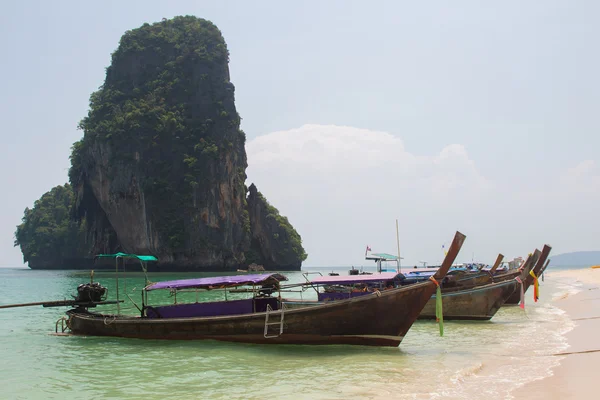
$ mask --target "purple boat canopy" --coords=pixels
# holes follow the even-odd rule
[[[404,276],[396,272],[381,272],[381,273],[358,275],[334,276],[322,276],[314,278],[309,282],[312,284],[327,285],[340,284],[338,285],[361,283],[391,281],[395,279],[400,279]]]
[[[206,289],[218,289],[228,287],[233,287],[249,285],[254,285],[277,284],[281,281],[287,281],[286,277],[276,272],[271,274],[254,274],[242,275],[224,276],[201,278],[177,280],[159,282],[151,284],[145,287],[146,291],[161,289],[185,289],[189,288]]]

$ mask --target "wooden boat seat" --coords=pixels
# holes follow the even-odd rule
[[[368,292],[359,291],[357,292],[318,292],[318,301],[334,301],[346,299],[353,297],[358,297],[364,295],[370,294],[374,293],[370,291]]]

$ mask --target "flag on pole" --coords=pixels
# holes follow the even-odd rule
[[[445,246],[443,243],[442,248],[444,255],[445,257],[447,254],[447,249],[446,251]]]

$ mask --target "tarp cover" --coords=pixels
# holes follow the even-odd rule
[[[323,276],[317,277],[311,280],[311,284],[327,285],[338,284],[342,285],[347,284],[387,281],[394,280],[397,276],[398,280],[402,278],[402,274],[398,274],[397,272],[383,272],[379,273],[360,275],[330,276]]]
[[[128,254],[120,252],[113,254],[99,254],[94,257],[97,258],[115,258],[119,257],[124,258],[128,258],[137,259],[143,261],[158,261],[158,260],[155,256],[149,255],[144,255]]]
[[[249,285],[255,285],[272,284],[287,280],[287,278],[280,274],[274,273],[272,274],[253,274],[226,276],[189,279],[167,281],[159,282],[149,285],[145,288],[147,291],[161,289],[183,289],[188,288],[211,289]]]

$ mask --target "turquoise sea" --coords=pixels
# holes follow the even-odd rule
[[[510,393],[525,383],[548,375],[560,358],[551,355],[567,348],[564,334],[575,326],[564,313],[549,301],[565,293],[579,291],[577,282],[553,281],[550,273],[541,286],[541,300],[534,304],[531,291],[526,294],[526,309],[504,306],[490,322],[445,322],[445,335],[440,337],[436,322],[416,322],[398,348],[379,348],[348,346],[249,345],[206,341],[150,341],[131,339],[67,336],[54,336],[55,324],[67,308],[50,308],[36,307],[0,309],[0,374],[3,384],[0,390],[0,399],[199,399],[384,399],[436,399],[511,398]],[[89,282],[89,273],[81,271],[38,271],[26,269],[0,268],[0,304],[19,303],[70,298],[79,283]],[[137,303],[144,280],[141,273],[130,273],[120,284]],[[114,272],[97,272],[94,279],[108,287],[112,298],[115,293]],[[156,274],[148,275],[152,281],[191,277],[198,274]],[[294,282],[305,280],[300,272],[285,274]],[[306,271],[328,273],[334,268],[306,268]],[[136,315],[137,310],[127,303],[124,310]],[[161,301],[172,301],[165,292]],[[299,297],[301,293],[290,293],[288,297]]]

